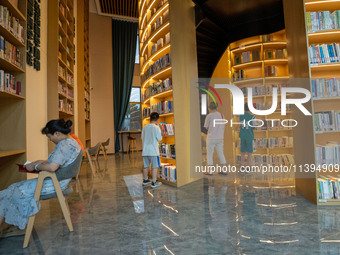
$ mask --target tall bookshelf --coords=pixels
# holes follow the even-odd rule
[[[85,147],[91,147],[90,110],[90,92],[89,69],[89,1],[78,0],[77,9],[77,76],[77,88],[78,98],[77,96],[78,109],[79,109],[77,118],[78,118],[77,125],[78,123],[78,137],[83,143]]]
[[[248,99],[247,91],[250,87],[253,92],[253,103],[258,110],[271,108],[272,102],[272,91],[274,87],[278,88],[278,105],[280,105],[280,92],[282,87],[288,86],[289,74],[287,52],[287,45],[285,29],[271,34],[255,36],[247,38],[231,43],[222,58],[227,60],[220,62],[229,72],[223,77],[231,79],[232,83],[243,91],[245,95],[245,104]],[[260,165],[265,160],[271,164],[281,164],[285,160],[294,163],[293,133],[291,129],[278,127],[272,127],[268,124],[261,128],[254,128],[255,148],[253,155],[253,163]],[[226,143],[225,147],[232,146],[232,148],[225,148],[225,151],[233,154],[232,160],[237,164],[240,164],[241,153],[240,150],[239,129],[236,124],[231,130],[233,143]],[[279,108],[273,114],[266,116],[256,116],[257,119],[262,119],[266,125],[268,119],[287,119],[291,118],[291,111],[287,110],[287,115],[283,117]],[[223,112],[224,115],[234,119],[238,123],[238,116],[233,116],[231,111]],[[225,100],[232,102],[232,96],[230,99],[226,98]],[[218,71],[213,76],[218,76]]]
[[[193,66],[197,63],[195,47],[189,47],[195,44],[196,40],[194,34],[195,27],[193,21],[194,17],[193,13],[192,2],[187,0],[181,1],[143,0],[139,2],[139,18],[140,53],[142,104],[142,125],[144,126],[150,122],[149,113],[156,110],[160,115],[160,122],[169,125],[176,125],[176,131],[163,134],[163,139],[160,143],[164,145],[159,148],[164,148],[167,146],[171,148],[168,154],[161,153],[160,159],[162,164],[170,165],[171,169],[170,172],[159,174],[159,180],[164,183],[178,187],[186,184],[194,180],[190,176],[190,151],[191,147],[190,136],[190,109],[188,105],[190,101],[188,102],[190,90],[190,78],[197,78],[197,70],[187,68]],[[175,12],[177,16],[182,12],[187,22],[186,25],[181,25],[175,17]],[[193,36],[184,37],[179,35],[181,31],[185,33],[189,31]],[[191,48],[183,55],[184,47]],[[176,168],[176,175],[174,175],[174,168]],[[197,116],[199,116],[198,109],[197,107]],[[195,149],[201,148],[197,145]],[[186,5],[187,9],[183,9]]]
[[[1,0],[0,3],[2,10],[7,10],[7,17],[14,17],[16,20],[11,27],[5,19],[0,25],[0,40],[4,40],[4,48],[0,50],[0,74],[4,79],[8,79],[8,86],[1,78],[0,85],[0,117],[2,121],[0,127],[0,190],[7,188],[11,184],[25,179],[25,174],[18,173],[16,163],[24,163],[26,160],[26,96],[26,77],[25,72],[26,54],[26,23],[27,1],[23,0],[19,0],[17,6],[11,1]],[[19,32],[17,24],[20,24],[21,27]],[[22,29],[25,30],[22,35]],[[11,52],[11,57],[8,53]]]
[[[312,164],[317,165],[326,163],[325,169],[320,168],[322,172],[316,171],[297,175],[296,181],[296,185],[302,193],[318,205],[340,205],[340,199],[324,197],[320,189],[319,182],[324,177],[331,181],[329,178],[339,178],[340,174],[333,172],[329,164],[340,164],[339,159],[333,159],[329,162],[324,162],[319,159],[319,147],[332,147],[329,142],[334,142],[333,146],[337,147],[340,141],[339,137],[340,131],[337,127],[330,126],[326,128],[323,124],[320,129],[318,113],[323,112],[340,111],[339,97],[333,93],[327,86],[319,87],[315,90],[314,83],[322,81],[321,79],[338,79],[340,76],[340,61],[335,55],[337,50],[332,46],[320,49],[319,46],[326,45],[338,44],[340,37],[340,28],[338,23],[332,25],[331,16],[333,12],[340,9],[340,2],[323,0],[319,1],[312,0],[304,1],[303,0],[292,2],[284,0],[284,6],[285,18],[287,33],[287,37],[295,39],[288,42],[288,50],[292,59],[289,63],[293,78],[306,78],[306,80],[298,85],[307,89],[312,92],[312,100],[304,106],[313,114],[313,118],[309,118],[305,116],[295,116],[301,120],[296,128],[294,137],[297,141],[294,145],[296,151],[295,155],[297,160],[296,164]],[[327,190],[331,184],[328,182],[323,188],[326,193],[330,193]],[[323,56],[319,55],[321,51],[326,54]],[[326,117],[331,119],[332,113]],[[326,118],[323,123],[327,123]]]
[[[71,120],[74,122],[74,70],[75,61],[74,32],[74,4],[73,0],[53,0],[48,2],[48,56],[49,54],[48,63],[48,119],[59,118],[63,118],[66,120]]]

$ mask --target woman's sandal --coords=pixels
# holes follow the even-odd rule
[[[3,230],[0,234],[0,239],[2,238],[6,238],[10,237],[17,236],[25,235],[25,229],[23,230],[21,230],[17,227],[15,226],[11,226],[5,230]]]

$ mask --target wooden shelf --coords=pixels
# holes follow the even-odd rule
[[[259,82],[263,83],[264,78],[249,78],[251,79],[246,79],[238,81],[234,81],[233,84],[236,85],[241,85],[249,83],[259,83]]]
[[[166,34],[171,30],[169,28],[170,22],[168,21],[162,25],[154,31],[153,32],[146,40],[142,47],[143,48],[141,56],[145,56],[144,55],[145,50],[148,45],[149,42],[153,42],[156,43],[159,38],[163,38],[165,35]]]
[[[75,114],[71,113],[61,110],[59,110],[59,114],[61,115],[70,116],[75,116],[73,115]]]
[[[169,9],[168,6],[169,8],[169,4],[170,3],[166,2],[154,13],[154,15],[150,17],[150,18],[147,22],[146,28],[150,26],[162,13]],[[144,34],[145,32],[146,34],[147,29],[145,29],[142,35],[143,38]]]
[[[263,47],[264,49],[275,48],[273,49],[278,48],[282,48],[284,45],[286,49],[287,43],[286,41],[271,41],[269,42],[263,42]]]
[[[22,14],[22,13],[17,7],[13,5],[11,1],[7,0],[0,0],[0,5],[7,7],[8,9],[12,14],[13,15],[20,20],[25,21],[26,21],[26,18],[24,14]]]
[[[174,158],[172,158],[160,156],[160,159],[173,160],[177,160]]]
[[[172,116],[175,114],[172,112],[169,113],[159,114],[159,118],[163,117]]]
[[[150,57],[143,65],[141,69],[142,70],[142,74],[144,74],[146,68],[149,62],[153,61],[159,58],[162,53],[162,56],[170,52],[170,49],[171,45],[172,44],[168,43],[156,52],[150,56]]]
[[[310,46],[311,44],[322,43],[339,42],[340,40],[340,30],[319,30],[321,31],[309,32],[308,35],[308,39]]]
[[[160,93],[153,95],[143,101],[142,104],[145,104],[151,100],[149,99],[156,98],[165,98],[170,96],[171,94],[172,96],[173,91],[171,88],[170,90],[164,91]]]
[[[25,99],[25,97],[18,95],[5,91],[0,91],[0,98],[4,98],[19,99]]]
[[[340,132],[340,129],[339,131],[335,130],[336,131],[315,131],[313,132],[317,135],[328,134],[337,134],[337,136]]]
[[[288,64],[288,59],[266,59],[268,60],[264,60],[264,64],[267,65],[277,65]]]
[[[149,86],[145,86],[149,83],[149,81],[153,79],[156,80],[162,80],[170,77],[171,75],[172,68],[173,67],[169,66],[164,69],[163,69],[149,77],[146,81],[143,82],[142,87],[142,88],[146,88]]]
[[[322,71],[326,69],[328,71],[340,71],[340,63],[338,62],[334,62],[336,63],[330,63],[316,64],[310,65],[311,71]]]
[[[22,42],[21,42],[19,38],[18,38],[11,32],[6,28],[4,26],[0,25],[0,34],[4,37],[6,41],[8,41],[12,44],[17,47],[25,47],[25,44]]]
[[[10,151],[0,151],[0,158],[11,156],[25,153],[27,151],[25,150],[12,150]]]
[[[340,100],[340,97],[323,97],[321,98],[313,98],[313,102],[326,101],[336,100]]]
[[[17,72],[24,73],[25,71],[19,67],[14,64],[3,58],[0,58],[0,67],[1,69],[5,69],[7,71]],[[25,57],[23,61],[26,61]]]
[[[248,68],[252,68],[256,67],[261,68],[262,66],[263,61],[261,59],[260,61],[256,61],[244,63],[232,66],[232,68],[237,69]]]
[[[236,48],[230,49],[230,52],[234,54],[236,54],[242,52],[248,51],[256,49],[260,49],[262,45],[262,43],[261,42],[258,42],[254,43],[242,46],[242,45]]]

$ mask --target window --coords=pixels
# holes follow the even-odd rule
[[[129,103],[125,117],[121,130],[124,131],[137,131],[141,130],[141,91],[140,87],[132,87],[130,97]]]

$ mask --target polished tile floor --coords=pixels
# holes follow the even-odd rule
[[[178,189],[166,185],[154,190],[141,185],[142,177],[141,172],[142,162],[140,154],[128,155],[117,154],[109,157],[106,170],[104,160],[100,161],[102,171],[92,180],[89,167],[84,166],[81,171],[81,188],[69,196],[69,203],[75,230],[69,233],[56,198],[42,203],[42,208],[36,218],[35,228],[28,249],[22,249],[23,236],[4,239],[0,239],[0,254],[96,254],[150,255],[173,254],[322,254],[340,254],[340,207],[318,208],[296,192],[294,184],[285,179],[255,178],[249,174],[224,178],[205,178]]]

